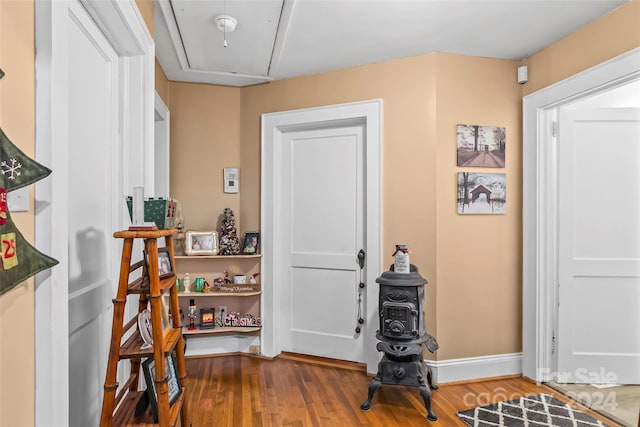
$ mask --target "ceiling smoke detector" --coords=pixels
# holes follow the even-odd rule
[[[235,30],[237,23],[237,19],[231,16],[227,15],[221,15],[214,18],[215,23],[218,29],[223,32],[232,32]]]

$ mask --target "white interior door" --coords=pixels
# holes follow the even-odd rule
[[[124,201],[133,186],[153,187],[153,97],[154,43],[134,1],[71,0],[50,2],[36,2],[36,160],[50,166],[54,172],[51,177],[36,184],[36,245],[60,261],[59,267],[36,277],[35,305],[36,328],[36,425],[85,426],[98,424],[110,331],[112,304],[119,265],[119,243],[111,234],[131,224]],[[125,362],[118,373],[121,381],[128,366]]]
[[[68,147],[68,199],[69,349],[69,404],[70,426],[98,425],[101,409],[103,385],[109,348],[112,314],[111,298],[115,295],[117,274],[114,270],[116,245],[111,233],[117,229],[117,213],[119,178],[117,173],[118,153],[119,57],[93,20],[78,2],[70,4],[70,14],[68,22],[69,66],[68,117],[69,134]]]
[[[282,152],[283,182],[289,183],[282,189],[284,224],[289,224],[283,237],[286,256],[289,260],[282,294],[284,314],[282,350],[352,361],[362,361],[363,353],[361,334],[355,331],[358,316],[364,317],[365,309],[364,291],[357,286],[367,273],[359,268],[357,254],[362,249],[365,223],[364,198],[363,125],[338,126],[287,132],[282,137]]]
[[[619,108],[613,109],[560,110],[559,141],[559,301],[558,378],[561,382],[592,383],[614,382],[628,384],[640,384],[640,108]]]

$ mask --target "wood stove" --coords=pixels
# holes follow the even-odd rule
[[[392,264],[390,271],[385,272],[375,281],[380,284],[379,303],[380,328],[375,335],[379,341],[376,349],[384,354],[378,366],[378,372],[368,386],[368,398],[361,406],[361,410],[369,410],[374,394],[382,384],[414,386],[419,387],[425,406],[428,421],[438,420],[431,409],[431,390],[437,390],[437,386],[433,384],[431,370],[424,362],[422,355],[422,344],[432,353],[438,349],[438,342],[424,330],[424,285],[428,282],[419,273],[417,267],[411,264],[409,273],[394,273]]]

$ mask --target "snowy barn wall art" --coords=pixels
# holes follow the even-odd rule
[[[458,214],[504,214],[506,210],[506,175],[503,173],[484,173],[458,172],[457,200],[457,210]]]
[[[481,167],[504,168],[505,164],[506,138],[506,130],[504,127],[471,125],[465,125],[459,124],[457,127],[457,166],[466,167]]]

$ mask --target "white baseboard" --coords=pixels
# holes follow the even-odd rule
[[[188,337],[185,356],[201,356],[230,353],[249,353],[250,346],[256,345],[260,346],[260,336],[256,335],[247,335],[199,336]]]
[[[510,375],[522,374],[522,353],[505,354],[458,359],[454,359],[435,361],[425,360],[427,366],[431,367],[436,385],[437,384],[452,382],[473,380],[477,379]]]

